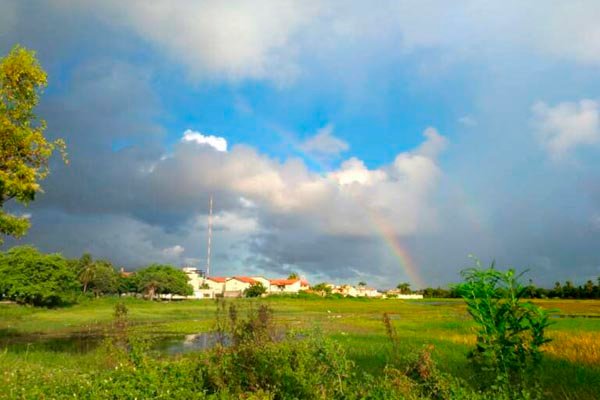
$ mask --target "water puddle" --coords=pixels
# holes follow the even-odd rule
[[[232,341],[221,333],[213,332],[200,332],[202,333],[189,334],[182,337],[178,336],[168,338],[164,338],[154,343],[153,349],[161,353],[170,355],[181,354],[196,351],[201,351],[210,349],[220,344],[226,346]]]
[[[0,351],[5,350],[12,353],[24,353],[38,351],[78,354],[84,354],[97,349],[109,336],[96,333],[84,333],[59,336],[39,335],[23,335],[0,338]],[[229,340],[218,333],[212,332],[202,332],[194,334],[180,335],[157,334],[150,336],[151,349],[161,354],[171,355],[210,349],[220,343],[225,345],[229,345]]]

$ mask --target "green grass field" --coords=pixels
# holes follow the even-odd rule
[[[256,306],[257,302],[267,303],[273,308],[277,325],[289,329],[316,329],[341,344],[357,367],[374,374],[380,374],[386,363],[391,346],[382,321],[383,313],[388,313],[397,332],[401,348],[408,356],[416,353],[426,345],[434,345],[433,357],[442,371],[469,380],[471,374],[466,357],[467,350],[474,345],[473,325],[462,301],[443,299],[404,301],[398,300],[336,299],[271,297],[263,300],[234,300],[241,308]],[[93,372],[104,367],[96,351],[85,352],[53,351],[37,348],[36,343],[39,338],[68,336],[77,333],[105,333],[110,331],[116,299],[107,298],[98,300],[91,300],[71,307],[49,310],[6,304],[0,305],[0,362],[5,381],[10,378],[10,370],[27,368],[43,373],[47,370],[61,368],[65,370]],[[553,325],[548,332],[553,341],[545,347],[541,384],[548,397],[559,399],[594,399],[600,397],[600,301],[560,301],[549,300],[536,302],[543,307],[557,310]],[[153,335],[177,335],[209,331],[214,323],[216,306],[212,301],[154,302],[128,298],[124,300],[129,310],[128,317],[134,332]],[[13,342],[30,343],[25,349],[8,344]]]

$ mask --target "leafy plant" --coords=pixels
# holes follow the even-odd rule
[[[247,297],[261,297],[267,290],[261,282],[257,282],[253,284],[248,288],[244,290],[244,296]]]
[[[493,389],[522,395],[522,390],[532,379],[533,374],[541,359],[541,346],[550,341],[545,335],[545,329],[550,325],[548,313],[532,303],[523,299],[528,287],[522,285],[519,280],[523,274],[518,274],[512,269],[501,271],[495,269],[493,263],[489,269],[483,269],[479,260],[476,260],[476,267],[463,270],[464,283],[458,284],[457,289],[466,302],[468,311],[477,325],[477,346],[468,354],[474,367],[481,372],[482,384],[491,385]]]

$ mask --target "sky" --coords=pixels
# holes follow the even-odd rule
[[[43,250],[77,258],[85,251],[131,270],[154,262],[205,267],[209,197],[215,198],[211,272],[213,276],[247,275],[284,276],[294,271],[314,282],[364,282],[383,289],[407,281],[415,288],[442,285],[460,280],[459,270],[475,265],[470,254],[487,263],[529,271],[527,276],[542,286],[569,279],[577,283],[600,276],[600,25],[599,1],[453,1],[379,1],[376,8],[364,1],[259,0],[249,1],[34,1],[0,0],[0,54],[5,55],[16,43],[35,50],[50,79],[37,111],[48,122],[47,137],[67,140],[70,165],[53,158],[51,174],[43,184],[44,192],[28,207],[10,204],[10,211],[30,216],[32,227],[26,238],[6,241],[4,248],[17,244],[32,244]]]

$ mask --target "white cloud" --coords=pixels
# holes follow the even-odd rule
[[[447,139],[438,133],[437,129],[432,127],[428,127],[424,130],[423,135],[427,139],[413,152],[431,159],[435,158],[447,147],[448,143]]]
[[[172,257],[177,258],[181,256],[185,250],[186,249],[182,246],[180,245],[176,245],[171,247],[165,248],[162,251],[163,254],[168,257]]]
[[[232,212],[223,212],[214,216],[214,228],[220,228],[239,233],[247,233],[256,232],[260,229],[257,221],[255,217],[250,217],[242,215]]]
[[[207,0],[203,1],[155,2],[130,0],[126,2],[108,1],[101,5],[108,14],[104,15],[113,23],[117,21],[131,28],[142,37],[151,41],[187,67],[192,76],[203,79],[215,77],[233,81],[248,79],[266,79],[284,83],[294,77],[298,72],[295,60],[296,43],[292,39],[319,10],[316,3],[287,0],[260,0],[251,2],[242,0],[218,1]]]
[[[335,180],[341,185],[346,185],[355,184],[368,185],[383,181],[388,177],[385,172],[381,170],[368,170],[363,161],[353,157],[342,163],[341,168],[337,171],[332,172],[328,175]]]
[[[220,152],[227,152],[227,142],[225,138],[211,135],[206,135],[206,136],[199,132],[193,131],[188,129],[184,133],[182,138],[182,142],[192,142],[209,146]]]
[[[553,107],[543,102],[537,102],[532,106],[533,118],[536,133],[541,143],[547,150],[552,158],[561,159],[578,147],[595,144],[600,141],[600,126],[599,103],[593,100],[585,99],[576,102],[562,102]]]
[[[265,219],[274,220],[284,219],[294,226],[307,227],[314,231],[350,235],[372,235],[365,228],[371,211],[384,214],[389,221],[393,221],[396,232],[406,234],[435,229],[436,213],[431,198],[442,175],[436,163],[436,158],[446,145],[446,139],[433,128],[427,128],[423,134],[425,138],[422,144],[413,150],[399,154],[392,164],[370,169],[359,159],[354,157],[344,161],[340,167],[325,175],[310,171],[301,159],[289,159],[283,163],[264,155],[249,147],[237,145],[228,152],[199,152],[185,145],[176,146],[172,157],[157,164],[153,172],[148,175],[149,187],[159,188],[164,197],[153,195],[153,205],[164,204],[164,208],[178,213],[183,208],[198,205],[201,201],[198,196],[202,193],[219,193],[219,204],[229,204],[237,210],[245,210],[239,215],[218,214],[223,218],[224,227],[234,230],[237,223],[242,230],[264,229]],[[257,220],[253,220],[254,216],[261,216]]]
[[[477,125],[477,121],[471,116],[470,115],[467,115],[460,117],[458,120],[459,123],[467,127],[473,127]]]
[[[306,153],[319,157],[335,157],[349,149],[348,143],[341,139],[333,135],[333,125],[329,124],[318,130],[316,134],[303,142],[299,147]]]

